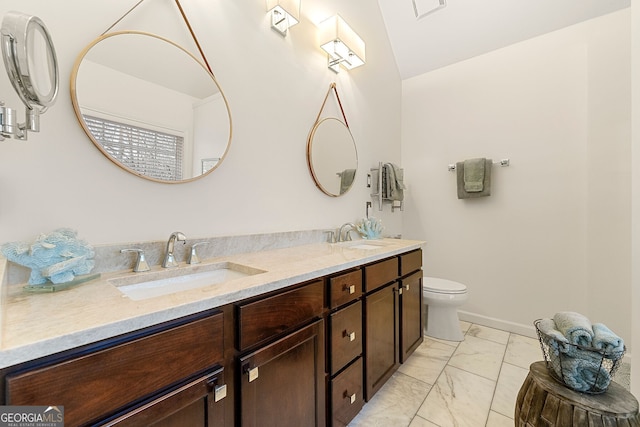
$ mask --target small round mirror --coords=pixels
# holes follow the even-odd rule
[[[3,60],[10,80],[14,88],[25,105],[30,109],[37,106],[45,108],[53,104],[57,95],[59,84],[59,73],[56,55],[53,43],[49,33],[43,22],[38,17],[15,12],[8,12],[3,18],[1,31]]]
[[[153,34],[134,31],[124,31],[105,34],[93,42],[79,55],[71,75],[71,99],[79,122],[93,143],[105,156],[124,169],[140,177],[164,183],[178,183],[191,181],[211,172],[224,159],[231,141],[231,117],[227,101],[213,74],[192,54],[172,41]]]
[[[310,135],[307,146],[307,161],[314,180],[319,189],[329,196],[336,197],[346,193],[353,184],[358,163],[355,142],[349,129],[343,122],[336,118],[325,118],[315,124]]]

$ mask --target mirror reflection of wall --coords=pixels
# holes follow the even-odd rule
[[[109,158],[123,168],[139,176],[162,182],[182,182],[189,181],[213,170],[218,163],[203,172],[202,160],[214,158],[223,159],[229,147],[231,136],[231,119],[226,99],[212,74],[188,51],[168,40],[152,34],[132,31],[105,34],[89,45],[78,58],[72,77],[72,98],[78,119],[92,141]]]
[[[330,117],[317,122],[313,129],[308,142],[308,160],[312,175],[318,187],[326,194],[332,196],[339,196],[347,192],[353,184],[357,168],[357,154],[355,142],[349,129],[340,119]]]

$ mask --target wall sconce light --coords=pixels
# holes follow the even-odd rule
[[[365,64],[365,43],[339,15],[336,15],[320,23],[319,28],[319,34],[320,46],[328,55],[328,67],[337,74],[341,65],[349,70]]]
[[[286,36],[289,28],[295,25],[299,22],[300,10],[300,0],[267,0],[267,9],[271,15],[271,27],[281,35]]]

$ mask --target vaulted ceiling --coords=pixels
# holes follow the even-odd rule
[[[518,42],[630,6],[630,0],[414,0],[419,15],[433,11],[420,19],[416,18],[412,0],[378,0],[401,77],[405,79],[449,65]],[[446,6],[438,8],[443,2]]]

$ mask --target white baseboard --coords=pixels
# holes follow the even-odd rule
[[[525,336],[536,339],[538,338],[533,324],[527,325],[522,324],[486,316],[459,310],[458,311],[458,316],[461,321],[472,323],[497,329]],[[627,351],[624,356],[623,362],[627,363],[631,363],[632,355]]]
[[[460,320],[472,323],[494,328],[521,335],[537,339],[537,336],[534,325],[526,325],[500,319],[463,311],[458,310],[458,315]]]

